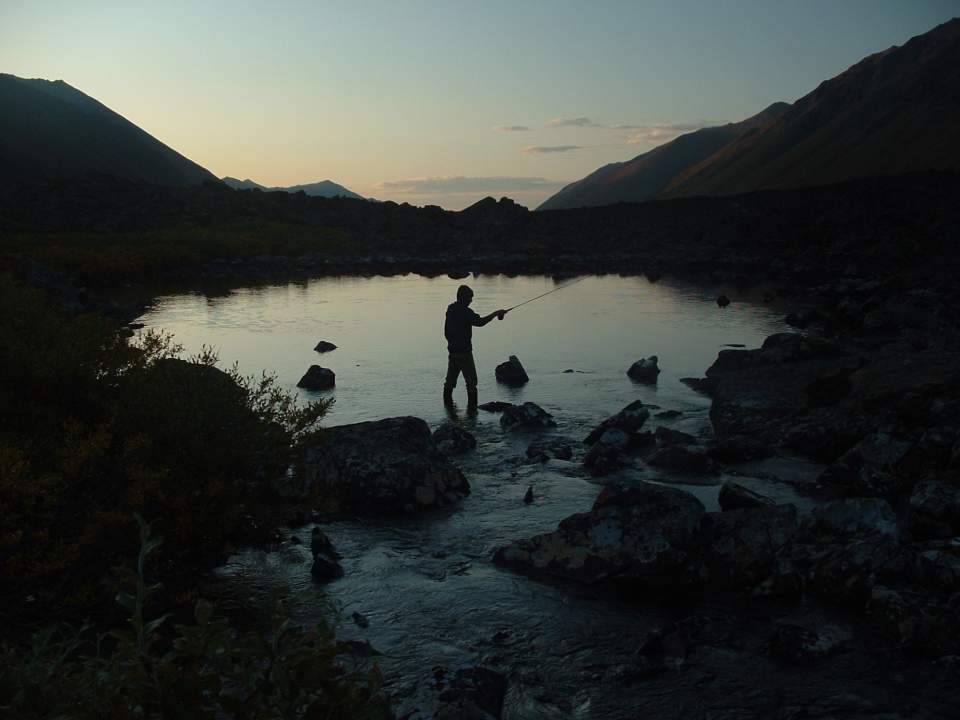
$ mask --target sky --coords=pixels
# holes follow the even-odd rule
[[[292,185],[331,179],[367,197],[460,209],[488,195],[508,196],[532,208],[567,184],[608,163],[628,160],[686,131],[747,118],[776,101],[794,101],[869,54],[901,44],[960,13],[960,0],[654,0],[425,2],[410,0],[321,2],[196,0],[189,2],[0,0],[0,71],[28,78],[63,79],[219,176],[250,178],[264,185]]]

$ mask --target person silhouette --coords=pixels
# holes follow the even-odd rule
[[[467,390],[468,410],[475,410],[477,406],[477,373],[472,351],[472,328],[484,326],[494,318],[503,319],[508,310],[500,309],[486,316],[482,317],[469,308],[475,294],[467,284],[458,286],[456,301],[448,306],[445,317],[444,334],[447,341],[448,357],[448,366],[443,391],[444,404],[450,407],[453,403],[453,391],[457,383],[458,376],[462,373]]]

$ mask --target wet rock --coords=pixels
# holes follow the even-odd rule
[[[722,462],[737,463],[766,458],[774,454],[772,449],[762,441],[754,437],[745,435],[737,435],[719,441],[709,452],[711,457]]]
[[[440,675],[437,681],[440,705],[433,715],[434,720],[498,720],[502,717],[503,705],[508,687],[508,682],[505,676],[487,668],[478,666],[468,666],[457,670],[450,679],[447,674]]]
[[[629,435],[639,432],[650,415],[649,411],[640,400],[631,403],[614,415],[603,421],[587,435],[584,441],[587,445],[595,442],[609,429],[615,428]]]
[[[661,426],[656,429],[655,434],[656,441],[662,445],[687,445],[696,443],[696,438],[690,434],[680,431]]]
[[[792,505],[741,509],[715,513],[707,513],[704,520],[706,535],[706,560],[710,584],[723,589],[740,590],[751,590],[771,575],[778,552],[792,539],[798,528],[796,508]]]
[[[605,431],[591,447],[584,458],[584,465],[593,477],[602,476],[622,468],[627,462],[625,452],[631,441],[630,436],[619,428],[611,427]]]
[[[789,313],[784,319],[785,323],[799,329],[804,329],[813,324],[821,321],[822,317],[816,309],[810,309],[799,312]]]
[[[531,504],[534,499],[533,487],[531,484],[524,495],[523,500],[524,504]]]
[[[307,371],[297,384],[297,387],[309,390],[323,390],[335,387],[335,374],[332,370],[315,365],[311,365]]]
[[[652,466],[677,472],[693,474],[705,474],[713,472],[715,468],[712,460],[703,451],[680,445],[673,445],[658,449],[646,462]]]
[[[468,452],[476,448],[477,444],[476,438],[458,425],[451,423],[443,423],[434,432],[432,437],[435,447],[441,452],[447,455],[456,455]]]
[[[495,371],[495,375],[498,382],[511,386],[516,387],[522,386],[528,382],[529,378],[525,370],[519,360],[515,355],[511,355],[507,361],[496,366]]]
[[[804,525],[819,537],[842,538],[867,535],[884,536],[894,539],[900,537],[896,516],[888,501],[878,498],[848,498],[829,502],[814,508]]]
[[[706,378],[700,378],[687,377],[680,378],[680,382],[686,385],[697,392],[707,396],[711,396],[715,390],[718,383],[716,379]]]
[[[553,439],[543,439],[533,441],[528,447],[526,451],[527,458],[533,461],[544,462],[552,458],[563,460],[570,460],[573,455],[573,449],[571,443],[563,439],[555,438]]]
[[[658,364],[658,360],[657,356],[652,356],[634,362],[628,370],[627,375],[632,379],[638,382],[649,384],[655,384],[660,371]]]
[[[815,629],[791,623],[782,622],[776,624],[770,642],[770,651],[773,656],[784,661],[795,663],[807,662],[823,658],[845,649],[851,636],[849,632],[835,626],[819,626]]]
[[[866,539],[857,538],[816,544],[800,544],[790,548],[790,555],[803,576],[805,588],[826,599],[858,609],[862,609],[876,585],[900,585],[914,581],[921,576],[917,553],[884,536],[873,536]]]
[[[676,489],[644,483],[631,488],[604,488],[590,512],[573,515],[563,520],[556,531],[517,541],[497,551],[494,557],[495,563],[521,569],[543,572],[586,582],[613,580],[636,583],[645,589],[684,590],[701,584],[704,577],[701,536],[702,504],[690,494]]]
[[[503,412],[509,408],[515,407],[514,404],[501,401],[492,401],[478,405],[478,409],[480,409],[489,412],[498,413]]]
[[[829,367],[820,372],[809,382],[803,387],[808,406],[829,406],[838,403],[849,395],[853,387],[851,375],[859,366],[859,362],[855,360],[852,364]]]
[[[338,561],[342,557],[334,548],[328,536],[318,527],[314,527],[311,532],[311,552],[313,559],[311,574],[317,580],[328,580],[342,577],[344,572]]]
[[[318,342],[314,349],[316,352],[323,353],[329,352],[338,349],[336,345],[327,341],[323,341]]]
[[[905,648],[929,652],[939,655],[946,653],[956,653],[960,648],[960,628],[955,619],[960,609],[957,596],[949,600],[914,590],[879,585],[872,588],[866,610],[867,616],[878,630]]]
[[[927,480],[918,485],[909,500],[908,528],[915,539],[930,539],[949,538],[960,535],[960,485],[932,480]]]
[[[848,497],[887,497],[895,494],[904,488],[905,477],[897,472],[897,466],[906,455],[912,445],[908,442],[899,440],[884,432],[874,432],[864,438],[835,462],[824,470],[817,480],[817,484]]]
[[[318,527],[314,527],[311,531],[311,542],[310,547],[311,553],[315,556],[322,553],[326,554],[335,559],[340,559],[341,555],[337,552],[328,536]]]
[[[678,418],[683,414],[679,411],[673,410],[667,410],[656,413],[655,417],[665,420]]]
[[[358,612],[353,612],[351,616],[354,623],[360,628],[365,629],[369,627],[369,620],[365,616]]]
[[[730,305],[730,299],[726,295],[722,294],[717,297],[716,302],[720,308],[724,308]]]
[[[503,409],[500,421],[501,427],[506,430],[535,430],[555,427],[556,424],[551,415],[533,402],[526,402],[519,406],[512,405]]]
[[[305,450],[298,476],[303,496],[321,498],[336,509],[363,514],[410,512],[420,509],[449,506],[470,492],[469,485],[463,474],[438,451],[425,421],[412,417],[401,417],[325,428],[316,441]]]
[[[774,501],[739,484],[727,481],[721,487],[718,498],[719,505],[723,511],[728,511],[749,508],[762,508],[774,505]]]
[[[926,586],[951,593],[960,590],[960,538],[956,537],[949,540],[930,541],[922,543],[916,543],[911,546],[918,554],[921,581]]]

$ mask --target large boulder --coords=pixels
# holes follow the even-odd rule
[[[311,575],[316,579],[321,581],[335,579],[343,576],[344,572],[339,562],[341,555],[337,552],[328,536],[318,527],[314,527],[311,532],[311,552],[313,560],[311,568]]]
[[[603,421],[587,435],[584,441],[587,444],[594,444],[608,429],[615,428],[629,435],[639,432],[650,415],[649,411],[640,400],[632,402],[617,413]]]
[[[658,366],[658,356],[651,356],[640,360],[633,363],[627,372],[628,376],[635,381],[648,384],[652,384],[656,383],[660,370]]]
[[[682,445],[669,445],[658,450],[647,460],[648,464],[662,469],[689,474],[706,474],[715,471],[715,466],[713,462],[704,451]]]
[[[899,463],[905,458],[911,447],[910,443],[896,438],[885,432],[878,431],[868,435],[836,461],[825,469],[817,479],[818,485],[833,492],[849,497],[886,497],[894,495],[902,489],[905,481],[903,475],[897,472]]]
[[[449,506],[471,492],[468,483],[461,471],[451,464],[437,448],[425,420],[413,417],[396,417],[382,420],[325,428],[314,443],[306,448],[297,477],[302,494],[314,497],[340,510],[361,514],[388,514]]]
[[[918,485],[910,498],[909,507],[908,526],[914,538],[923,539],[951,538],[960,535],[960,485],[933,480],[927,480]]]
[[[586,582],[615,580],[635,583],[644,588],[662,590],[684,590],[700,585],[705,577],[702,556],[701,521],[705,512],[702,504],[690,494],[674,488],[643,483],[630,488],[606,488],[600,493],[591,511],[573,515],[563,520],[556,531],[517,541],[497,551],[494,557],[495,563],[525,570],[542,572]]]
[[[729,481],[723,484],[719,492],[718,503],[723,511],[729,511],[750,508],[762,508],[774,505],[774,501],[739,484]]]
[[[519,360],[515,355],[511,355],[507,361],[496,366],[495,371],[495,375],[498,382],[511,386],[516,387],[522,386],[528,382],[529,378],[525,370]]]
[[[895,539],[899,537],[897,519],[892,507],[887,501],[879,498],[849,498],[829,502],[814,508],[804,525],[817,536],[823,538],[849,538],[857,536],[883,536]]]
[[[769,507],[741,509],[722,512],[708,513],[705,518],[706,561],[711,584],[723,589],[742,590],[751,590],[768,578],[773,569],[776,557],[782,548],[792,539],[798,528],[797,512],[793,504]]]
[[[527,447],[526,454],[527,458],[532,461],[545,462],[552,458],[560,460],[570,460],[573,455],[573,448],[570,442],[563,438],[548,438],[535,440]]]
[[[602,476],[621,468],[628,462],[625,453],[631,442],[630,436],[619,428],[612,427],[607,430],[601,436],[591,447],[584,458],[584,465],[593,477]]]
[[[457,425],[449,422],[441,425],[433,433],[434,446],[441,452],[447,455],[456,455],[465,453],[476,448],[477,444],[476,438],[469,432]]]
[[[312,391],[333,388],[335,385],[335,374],[332,370],[316,365],[311,365],[307,371],[297,384],[297,387]]]
[[[521,405],[513,405],[503,408],[500,420],[501,427],[506,430],[535,430],[555,427],[556,423],[551,415],[533,402],[526,402]]]

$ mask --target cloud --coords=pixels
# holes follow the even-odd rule
[[[524,132],[533,130],[530,127],[522,125],[501,125],[493,128],[495,131],[502,132]]]
[[[516,177],[504,176],[482,177],[448,176],[444,177],[431,177],[379,182],[376,187],[377,191],[401,195],[421,195],[490,194],[556,190],[564,186],[567,182],[550,180],[542,177]]]
[[[603,126],[590,120],[588,117],[576,117],[574,118],[555,118],[547,121],[546,126],[549,127],[603,127]]]
[[[634,131],[626,139],[627,144],[638,145],[658,145],[672,140],[683,134],[704,128],[721,124],[713,121],[699,121],[694,123],[674,123],[654,124],[643,126],[618,126],[618,129],[629,129]]]
[[[529,146],[522,149],[521,153],[526,155],[539,154],[548,154],[572,152],[582,149],[582,146],[574,145],[559,145],[557,146]]]

